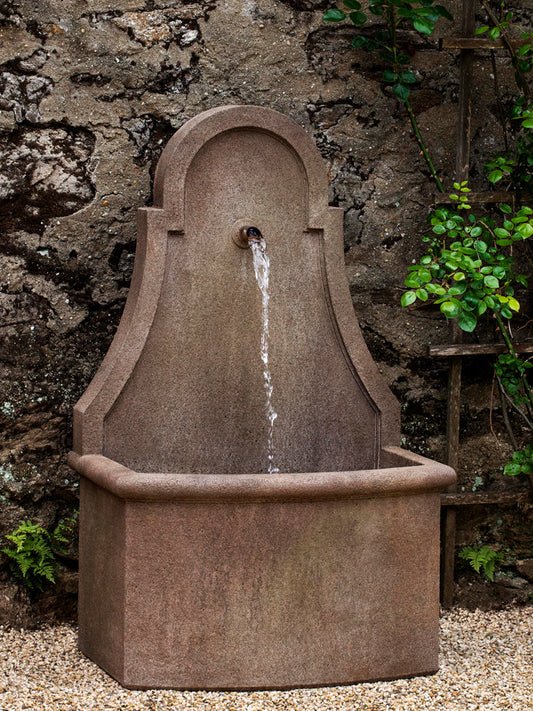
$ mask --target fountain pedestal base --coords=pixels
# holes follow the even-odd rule
[[[150,490],[142,485],[148,479],[102,457],[79,457],[75,463],[83,475],[81,488],[80,615],[80,649],[128,688],[231,689],[278,688],[334,685],[431,673],[438,669],[438,562],[439,494],[430,490],[451,475],[446,466],[437,472],[426,463],[371,472],[335,474],[273,475],[270,490],[256,482],[263,477],[218,477],[232,480],[222,495],[199,494],[195,480],[173,483],[163,474]],[[217,477],[209,477],[213,493]]]

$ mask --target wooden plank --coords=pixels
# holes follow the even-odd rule
[[[460,70],[458,104],[457,146],[456,165],[456,182],[468,180],[469,174],[470,148],[471,139],[472,89],[474,53],[472,49],[462,49],[460,56]],[[462,9],[462,35],[466,37],[473,36],[475,28],[475,3],[471,0],[463,0]]]
[[[456,534],[456,508],[453,506],[442,508],[441,523],[441,538],[442,542],[441,561],[441,603],[444,608],[449,608],[453,605],[454,591],[455,548]]]
[[[514,193],[506,192],[502,191],[498,192],[485,191],[487,192],[472,192],[468,194],[468,202],[471,204],[484,204],[501,203],[514,204]],[[448,204],[457,205],[459,201],[450,199],[449,195],[438,192],[434,194],[434,200],[435,204]]]
[[[520,503],[528,503],[533,501],[533,490],[521,490],[523,491],[509,492],[446,492],[441,494],[441,506],[461,506],[484,505],[512,505]]]
[[[506,345],[502,343],[484,344],[472,344],[455,343],[441,345],[429,346],[428,353],[431,356],[446,357],[451,357],[473,355],[491,355],[504,353],[508,350]],[[514,344],[515,352],[524,354],[533,353],[533,343]]]
[[[455,37],[441,38],[439,41],[439,48],[443,50],[457,49],[462,50],[507,50],[507,46],[501,38],[493,40],[488,37],[483,37]],[[524,40],[517,39],[510,42],[512,46],[517,50],[524,42]]]
[[[462,362],[462,356],[452,356],[450,360],[450,366],[448,380],[448,402],[447,425],[447,464],[454,469],[457,469],[458,463],[460,415],[461,380]]]
[[[450,359],[450,363],[448,379],[447,437],[447,463],[456,470],[458,466],[460,420],[460,406],[462,359],[459,355]],[[452,507],[447,507],[442,509],[441,524],[442,547],[441,558],[441,604],[447,609],[453,605],[456,529],[456,509]],[[455,339],[460,339],[461,335],[455,322],[452,322],[452,334]],[[453,494],[457,488],[455,484],[448,488],[448,493]]]

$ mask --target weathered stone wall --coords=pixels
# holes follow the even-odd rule
[[[172,132],[201,111],[218,105],[248,103],[271,107],[291,116],[313,136],[330,171],[331,203],[345,208],[346,268],[357,313],[371,351],[403,405],[406,446],[430,456],[443,459],[446,410],[446,362],[427,358],[427,344],[448,341],[448,326],[433,307],[403,310],[398,305],[406,269],[422,250],[420,239],[434,189],[410,132],[407,115],[380,81],[382,68],[373,56],[351,49],[352,26],[324,24],[321,17],[330,0],[36,0],[8,0],[0,5],[0,328],[0,426],[3,432],[0,454],[0,535],[12,531],[24,517],[49,527],[76,506],[77,479],[64,462],[71,443],[71,409],[94,374],[114,334],[127,293],[135,247],[136,207],[151,204],[151,183],[158,156]],[[404,37],[420,85],[412,91],[413,105],[440,172],[449,185],[453,177],[458,84],[457,55],[438,50],[437,38]],[[480,476],[485,484],[497,477],[503,454],[509,454],[496,407],[493,417],[498,439],[488,433],[491,366],[466,363],[461,486],[470,489]],[[476,82],[476,100],[481,108],[474,115],[473,178],[478,178],[483,157],[501,138],[490,78],[490,61],[484,58]],[[5,603],[0,601],[0,618],[28,623],[27,611],[12,613],[15,590],[4,573]],[[436,35],[457,33],[457,27],[443,20]],[[512,517],[497,529],[502,541],[514,524]],[[459,0],[444,3],[459,18]],[[36,614],[45,614],[52,603],[41,602]],[[482,519],[481,532],[498,528]]]

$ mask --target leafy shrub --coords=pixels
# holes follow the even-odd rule
[[[47,582],[54,583],[59,568],[59,564],[56,554],[65,554],[65,548],[72,540],[73,534],[77,521],[77,516],[60,521],[51,533],[40,526],[25,520],[13,533],[6,535],[6,539],[14,545],[0,549],[8,558],[11,571],[14,577],[22,581],[30,590],[37,589],[42,591]]]
[[[525,276],[513,273],[514,259],[510,248],[515,243],[528,239],[533,233],[533,209],[522,206],[514,215],[511,206],[499,205],[502,214],[501,227],[493,220],[486,218],[481,219],[470,213],[466,219],[459,213],[444,207],[436,209],[429,215],[433,234],[422,239],[429,245],[428,253],[422,257],[420,263],[411,267],[405,285],[411,289],[404,293],[401,300],[402,306],[407,306],[417,300],[424,301],[433,300],[447,318],[457,318],[457,323],[462,330],[470,332],[475,329],[479,317],[489,310],[498,318],[510,319],[521,307],[514,295],[514,287],[518,284],[524,286],[526,282]],[[458,193],[449,196],[458,201],[458,209],[469,210],[470,206],[465,202],[469,190],[464,182],[453,184]]]
[[[533,444],[528,444],[523,450],[515,451],[513,454],[512,461],[507,463],[504,468],[504,474],[511,476],[516,476],[521,474],[525,474],[531,477],[533,473]]]
[[[459,552],[459,557],[466,562],[478,573],[482,572],[489,580],[493,581],[497,563],[503,559],[503,553],[494,550],[486,546],[479,547],[469,546],[464,548]]]

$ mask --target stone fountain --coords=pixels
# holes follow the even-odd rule
[[[328,176],[315,144],[295,122],[272,110],[250,106],[226,106],[205,112],[185,124],[170,140],[159,161],[154,184],[154,207],[139,209],[137,253],[130,291],[118,331],[102,365],[75,409],[72,467],[81,474],[79,648],[123,685],[132,688],[225,689],[281,688],[339,684],[433,673],[438,667],[439,493],[456,477],[451,469],[400,448],[399,406],[381,378],[361,336],[350,297],[343,262],[343,211],[327,206]],[[265,300],[256,282],[250,242],[259,238],[268,257],[268,388],[261,351],[265,328]],[[266,394],[275,418],[268,416]]]

